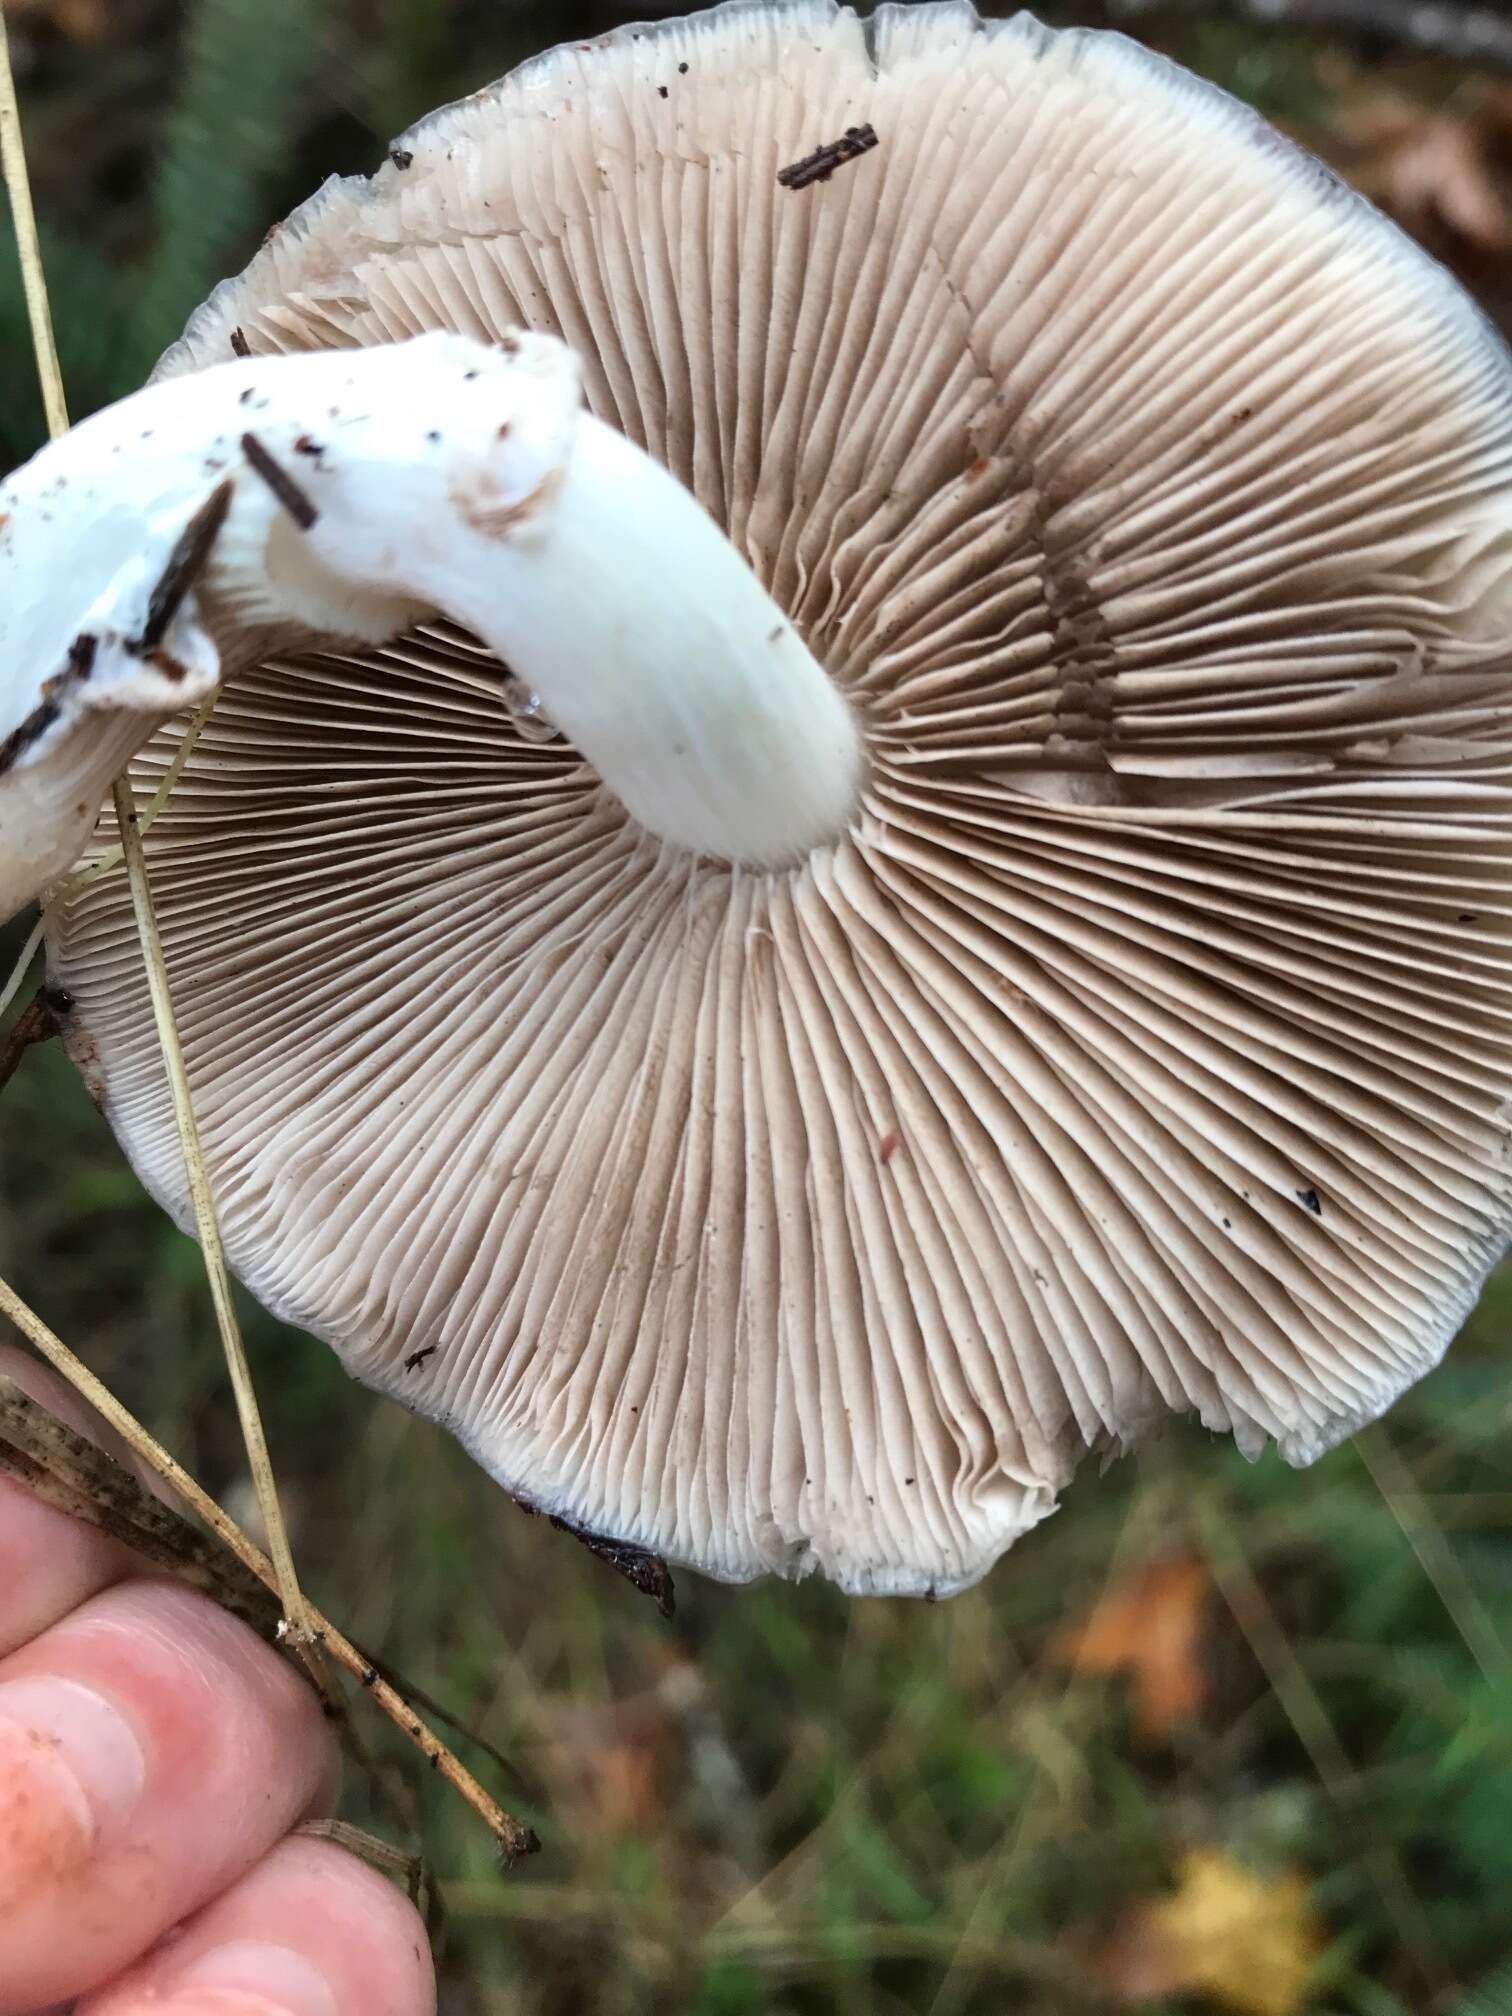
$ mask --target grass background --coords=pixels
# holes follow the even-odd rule
[[[519,1513],[437,1432],[346,1382],[326,1351],[243,1304],[250,1345],[306,1583],[318,1601],[511,1760],[479,1766],[546,1839],[543,1854],[505,1878],[471,1817],[372,1721],[374,1745],[418,1803],[417,1830],[443,1894],[444,2007],[462,2016],[640,2012],[931,2012],[931,2016],[1237,2008],[1111,1980],[1108,1940],[1130,1910],[1174,1880],[1184,1851],[1214,1846],[1265,1880],[1303,1872],[1323,1949],[1297,2009],[1363,2016],[1512,2016],[1512,1281],[1497,1278],[1445,1366],[1374,1429],[1303,1475],[1182,1426],[1099,1477],[1090,1465],[1059,1511],[973,1592],[942,1605],[844,1601],[818,1584],[728,1590],[682,1574],[672,1624],[566,1537]],[[76,412],[133,387],[197,301],[323,173],[371,167],[385,138],[434,103],[485,82],[536,47],[625,18],[608,3],[324,0],[9,0],[66,368]],[[0,1269],[216,1492],[245,1507],[246,1485],[196,1252],[144,1198],[61,1055],[35,1050],[0,1101]],[[1340,90],[1378,72],[1443,106],[1477,81],[1377,46],[1241,25],[1216,8],[1150,17],[1156,40],[1306,134],[1326,138]],[[1152,1562],[1200,1561],[1199,1707],[1156,1737],[1142,1732],[1124,1679],[1070,1673],[1055,1651],[1065,1627]],[[0,467],[41,438],[9,245],[0,259]],[[351,1772],[345,1812],[393,1837],[403,1830],[369,1774]],[[1253,2010],[1267,2007],[1263,1939],[1251,1963]],[[0,975],[24,936],[24,921],[0,935]]]

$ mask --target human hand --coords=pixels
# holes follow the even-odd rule
[[[0,1477],[0,2016],[31,2016],[78,1996],[74,2016],[433,2016],[436,1989],[422,1925],[410,1903],[383,1878],[329,1843],[289,1837],[299,1822],[328,1809],[337,1787],[337,1750],[314,1695],[282,1657],[203,1595],[152,1575],[122,1547]],[[110,1435],[59,1380],[18,1353],[0,1348],[0,1370],[80,1432],[109,1447]]]

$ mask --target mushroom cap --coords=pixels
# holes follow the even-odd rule
[[[467,636],[430,623],[380,650],[272,658],[232,681],[149,845],[175,992],[229,1253],[262,1301],[331,1342],[358,1376],[447,1423],[510,1490],[578,1525],[731,1579],[817,1568],[853,1591],[942,1592],[968,1584],[1052,1505],[1085,1450],[1125,1444],[1173,1409],[1303,1464],[1383,1408],[1439,1358],[1508,1238],[1512,375],[1503,345],[1449,278],[1364,202],[1230,98],[1117,36],[979,19],[962,4],[848,10],[805,1],[734,6],[557,50],[412,130],[373,180],[328,183],[196,317],[162,369],[179,375],[231,354],[370,344],[440,325],[488,339],[517,324],[563,336],[580,356],[589,406],[667,464],[714,515],[861,715],[870,770],[851,832],[789,870],[751,872],[646,836]],[[71,1043],[142,1176],[183,1224],[189,1210],[124,889],[107,878],[51,915],[52,973],[77,1001]],[[804,188],[779,184],[781,168],[868,124],[878,143]],[[138,759],[144,785],[172,759],[172,728]]]

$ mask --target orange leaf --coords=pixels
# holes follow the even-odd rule
[[[1080,1624],[1063,1633],[1052,1648],[1054,1658],[1083,1674],[1129,1673],[1137,1728],[1143,1736],[1157,1740],[1200,1715],[1208,1698],[1209,1680],[1201,1660],[1203,1624],[1210,1579],[1204,1562],[1195,1555],[1185,1554],[1147,1562],[1103,1597]]]

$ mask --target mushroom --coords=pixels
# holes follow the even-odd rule
[[[393,345],[388,434],[420,413],[424,330],[508,345],[517,326],[571,348],[588,403],[536,518],[451,564],[454,510],[391,513],[381,572],[424,607],[394,636],[262,635],[245,651],[150,838],[151,865],[220,1214],[233,1265],[269,1307],[332,1343],[356,1375],[447,1424],[508,1489],[570,1523],[733,1579],[819,1569],[853,1591],[944,1592],[968,1584],[1050,1509],[1085,1451],[1125,1445],[1174,1410],[1304,1464],[1381,1410],[1441,1354],[1508,1239],[1512,384],[1506,349],[1448,277],[1366,204],[1234,101],[1117,36],[978,19],[967,5],[851,11],[804,0],[730,7],[557,50],[407,133],[372,180],[328,183],[194,318],[148,397],[179,398],[282,355]],[[66,1037],[139,1172],[182,1224],[189,1211],[125,890],[64,883],[48,910],[51,977],[75,1002]],[[184,733],[173,720],[135,758],[139,789],[161,778]],[[582,455],[623,468],[584,505]],[[329,427],[298,471],[317,501]]]

